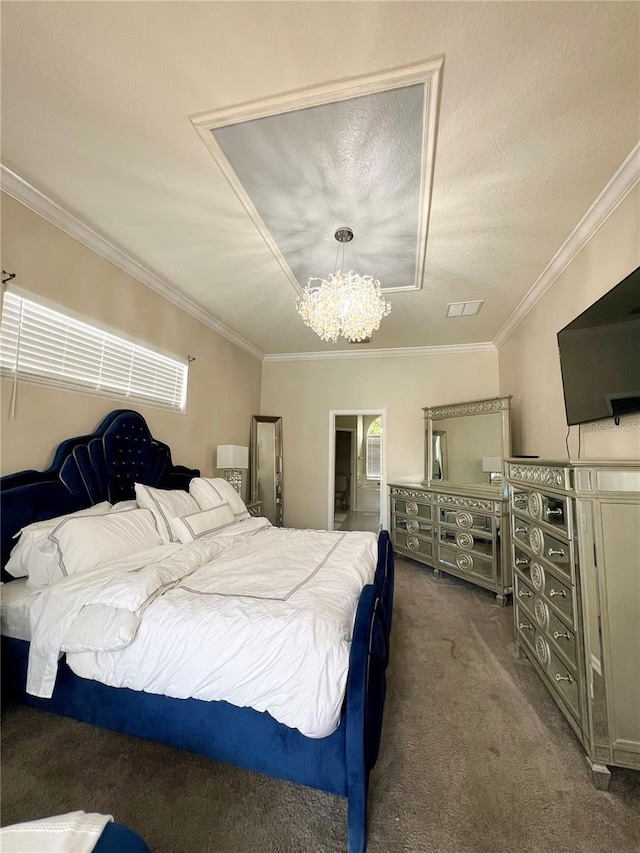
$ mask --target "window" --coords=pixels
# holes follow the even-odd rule
[[[0,331],[0,372],[18,379],[148,403],[179,411],[185,411],[188,369],[186,362],[171,358],[22,296],[11,291],[4,293]]]
[[[380,480],[381,474],[381,445],[382,429],[381,418],[378,417],[372,421],[367,431],[366,442],[366,478],[373,480]]]

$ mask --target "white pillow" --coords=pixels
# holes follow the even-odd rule
[[[189,488],[190,493],[195,499],[202,510],[214,508],[225,502],[229,505],[237,522],[251,517],[241,497],[227,481],[221,478],[195,478],[190,481]]]
[[[154,517],[163,542],[170,543],[179,541],[173,533],[170,524],[171,519],[187,514],[197,512],[200,508],[194,498],[188,493],[182,490],[165,490],[153,488],[136,482],[135,487],[136,498],[139,507],[150,510]]]
[[[88,571],[110,561],[119,559],[162,544],[152,513],[144,508],[99,516],[67,519],[61,522],[49,536],[50,541],[56,546],[58,558],[56,564],[46,577],[35,578],[30,574],[28,586],[46,586],[68,575]]]
[[[131,510],[139,508],[138,505],[137,500],[133,499],[131,500],[126,500],[120,501],[116,503],[110,508],[109,512],[119,512]]]
[[[179,539],[181,543],[186,543],[218,532],[236,523],[233,513],[228,503],[223,503],[214,508],[171,519],[171,526],[174,533]]]
[[[8,573],[15,577],[28,577],[32,569],[39,574],[46,573],[48,564],[56,560],[56,549],[48,539],[49,535],[60,522],[68,518],[106,514],[112,506],[107,500],[82,510],[70,514],[36,522],[26,526],[12,538],[20,538],[12,550],[5,568]]]

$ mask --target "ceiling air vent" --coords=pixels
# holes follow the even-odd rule
[[[484,300],[474,301],[449,303],[446,314],[447,317],[457,317],[477,315],[481,309],[482,305],[484,304]]]

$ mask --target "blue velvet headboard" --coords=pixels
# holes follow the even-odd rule
[[[160,488],[188,490],[189,481],[200,474],[199,470],[173,465],[169,447],[153,438],[142,415],[132,410],[116,410],[107,415],[93,434],[67,439],[58,446],[50,469],[42,472],[30,470],[8,475],[0,479],[0,550],[2,567],[6,562],[13,544],[12,536],[28,523],[69,513],[106,500],[114,502],[135,498],[134,483],[139,482]],[[3,571],[3,580],[11,579]]]

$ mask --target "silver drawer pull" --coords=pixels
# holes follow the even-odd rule
[[[549,548],[546,554],[550,557],[557,556],[564,557],[566,552],[562,549],[557,549]]]
[[[547,516],[559,516],[563,515],[563,511],[562,508],[556,508],[554,509],[546,508],[545,512]]]
[[[563,590],[559,590],[557,591],[553,589],[552,588],[549,592],[549,596],[551,597],[560,596],[564,598],[566,597],[566,592]]]
[[[528,559],[520,558],[516,558],[515,561],[515,565],[517,566],[524,565],[528,565],[529,562]]]
[[[532,593],[529,591],[524,590],[520,590],[518,593],[519,598],[520,597],[531,597]]]
[[[527,623],[521,622],[519,624],[519,629],[524,629],[533,630],[531,625]]]
[[[571,639],[571,635],[568,633],[566,633],[555,631],[553,633],[554,640],[555,639],[563,638],[569,640]]]
[[[555,674],[555,680],[558,682],[565,681],[569,683],[573,683],[574,680],[572,676],[570,675],[563,676],[559,674]]]
[[[516,526],[515,528],[515,532],[518,533],[526,533],[528,528]]]

